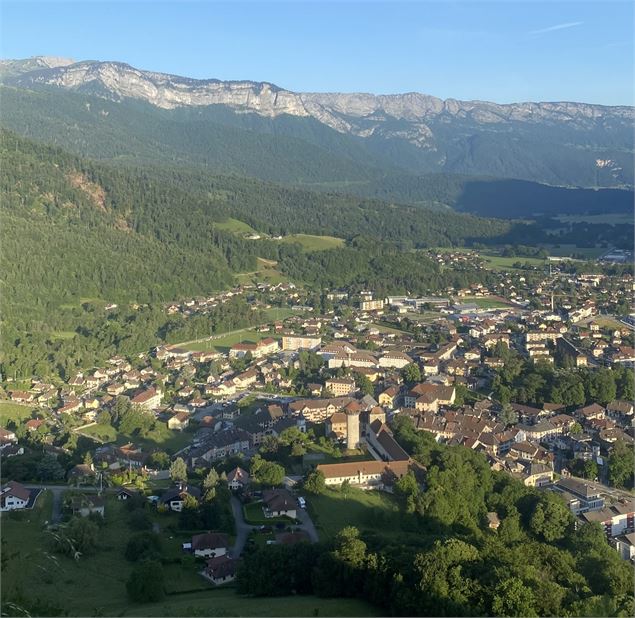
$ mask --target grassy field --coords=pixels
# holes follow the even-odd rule
[[[301,245],[305,251],[309,252],[333,249],[338,248],[343,246],[345,242],[344,239],[331,236],[322,236],[302,234],[293,234],[284,237],[280,242],[289,243],[297,243]]]
[[[594,317],[586,323],[593,322],[599,324],[600,328],[605,328],[613,330],[626,328],[625,324],[622,323],[618,320],[612,317],[604,315],[599,315]]]
[[[0,401],[0,425],[5,427],[9,421],[21,421],[30,418],[35,408],[35,406],[18,404],[13,402],[5,401]]]
[[[115,442],[118,436],[117,431],[115,428],[109,425],[102,425],[98,424],[97,425],[93,425],[81,429],[77,431],[78,434],[93,437],[103,442]]]
[[[327,599],[308,596],[275,597],[263,599],[237,596],[232,588],[224,587],[203,592],[180,595],[158,603],[141,605],[130,605],[117,616],[225,616],[248,617],[257,616],[268,617],[343,616],[380,616],[381,610],[361,600],[344,598]]]
[[[262,258],[257,258],[258,269],[252,272],[236,274],[236,278],[237,282],[244,285],[251,284],[264,283],[275,284],[288,282],[290,280],[284,274],[277,269],[277,262],[273,260],[269,260]]]
[[[546,260],[541,258],[521,257],[508,257],[489,255],[481,255],[485,262],[486,267],[493,270],[514,270],[513,264],[519,262],[524,265],[528,263],[534,266],[543,266],[546,262]]]
[[[181,347],[192,351],[203,350],[208,350],[212,348],[225,353],[234,345],[238,343],[243,343],[250,342],[254,343],[271,335],[268,333],[260,333],[250,329],[245,329],[238,332],[234,332],[209,341],[200,341],[189,344],[185,344]]]
[[[381,333],[392,333],[397,335],[410,334],[408,331],[397,328],[396,327],[388,326],[378,322],[375,322],[370,325],[377,329]]]
[[[253,228],[246,223],[242,221],[233,218],[229,218],[222,222],[218,222],[214,223],[214,226],[222,230],[238,234],[247,234],[258,233]]]
[[[19,588],[31,598],[36,597],[61,606],[72,615],[80,616],[93,615],[118,615],[129,606],[125,585],[134,564],[124,559],[124,551],[131,531],[127,524],[128,514],[123,504],[111,496],[106,503],[105,525],[100,529],[98,546],[94,553],[85,556],[76,561],[63,555],[50,553],[50,533],[43,527],[51,512],[51,495],[40,496],[33,513],[19,515],[19,519],[3,515],[3,537],[7,542],[7,550],[12,557],[3,573],[3,597]],[[168,564],[166,568],[166,591],[182,592],[186,590],[210,588],[197,573],[194,565],[188,568],[180,564]],[[180,556],[179,549],[181,538],[165,536],[166,556]],[[33,587],[33,581],[37,581],[37,587]]]
[[[356,488],[349,488],[346,493],[333,489],[326,489],[323,494],[308,497],[307,502],[310,513],[321,538],[333,537],[338,531],[347,526],[355,526],[361,531],[372,531],[385,536],[399,535],[399,525],[390,525],[396,523],[399,509],[395,499],[392,495],[377,491],[366,491]]]
[[[497,296],[474,297],[466,296],[458,299],[461,303],[474,304],[481,308],[502,308],[512,306],[505,299]]]
[[[550,256],[557,257],[571,257],[574,255],[579,255],[584,256],[585,259],[595,259],[599,257],[607,251],[607,248],[589,247],[578,247],[574,245],[563,244],[558,246],[550,245],[545,246]]]
[[[294,311],[290,308],[286,307],[272,307],[264,311],[266,320],[272,322],[285,319],[293,315],[297,315],[299,312]]]
[[[169,454],[173,454],[182,449],[190,443],[194,434],[188,430],[182,431],[174,431],[168,428],[166,423],[157,421],[155,428],[144,438],[135,437],[133,441],[143,447],[156,448],[167,451]],[[130,437],[120,436],[119,443],[125,443],[131,441]]]
[[[54,340],[58,340],[71,339],[76,335],[76,331],[55,331],[55,330],[50,332],[50,337]]]
[[[134,437],[118,433],[116,429],[109,425],[93,425],[79,430],[77,434],[93,437],[98,441],[106,443],[115,442],[119,445],[126,444],[132,442],[148,449],[154,449],[158,448],[172,454],[180,450],[190,443],[193,435],[190,431],[174,431],[168,428],[166,423],[157,421],[154,429],[145,437],[134,436]]]
[[[633,225],[633,217],[632,213],[603,213],[605,214],[585,215],[561,215],[554,218],[564,223],[579,223],[602,224],[620,225],[627,224]]]

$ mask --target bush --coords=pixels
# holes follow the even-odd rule
[[[128,524],[132,529],[141,531],[150,530],[152,527],[152,522],[148,514],[142,509],[139,508],[132,511],[128,519]]]
[[[164,573],[161,563],[155,560],[143,560],[132,572],[130,578],[126,585],[127,592],[131,600],[137,602],[153,602],[161,600],[164,595]]]
[[[126,547],[125,554],[126,559],[130,561],[138,561],[151,559],[154,560],[159,559],[161,555],[162,543],[160,536],[153,532],[144,531],[135,534],[131,536]]]

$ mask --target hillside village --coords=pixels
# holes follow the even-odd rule
[[[601,522],[608,542],[622,558],[635,561],[635,503],[628,463],[635,436],[632,369],[635,362],[631,321],[611,315],[633,285],[631,276],[557,274],[528,281],[521,269],[498,273],[495,285],[446,290],[446,296],[377,298],[371,291],[331,290],[318,300],[291,283],[244,285],[214,297],[171,303],[165,311],[195,316],[236,296],[281,317],[243,332],[229,342],[218,335],[174,346],[160,346],[134,358],[112,357],[105,366],[84,369],[62,384],[37,379],[21,384],[5,382],[5,402],[14,414],[0,430],[3,477],[1,511],[31,510],[45,488],[66,485],[54,502],[52,523],[98,514],[107,520],[114,504],[151,502],[153,511],[187,517],[186,528],[196,531],[180,550],[200,560],[195,570],[212,585],[233,581],[242,556],[260,544],[292,544],[320,539],[319,515],[310,487],[365,489],[395,494],[410,477],[425,493],[428,470],[397,437],[406,426],[440,444],[481,453],[492,471],[505,473],[526,485],[558,496],[579,522]],[[496,531],[503,513],[489,512],[486,526]],[[572,374],[563,390],[554,375]],[[443,253],[438,260],[453,260],[452,254]],[[556,282],[565,292],[552,293]]]

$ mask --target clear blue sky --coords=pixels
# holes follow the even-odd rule
[[[493,100],[498,102],[564,100],[609,104],[633,104],[633,1],[505,1],[323,2],[282,2],[126,1],[41,2],[1,0],[1,54],[5,59],[54,54],[76,59],[119,60],[140,68],[202,78],[266,80],[292,90],[391,93],[417,91],[445,98]]]

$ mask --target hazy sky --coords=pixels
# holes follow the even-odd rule
[[[289,89],[301,91],[354,91],[389,93],[417,91],[445,98],[493,100],[498,102],[564,100],[611,104],[633,104],[633,1],[515,1],[309,2],[283,2],[129,1],[34,2],[1,0],[1,54],[5,59],[52,54],[76,59],[119,60],[140,68],[202,78],[266,80]]]

